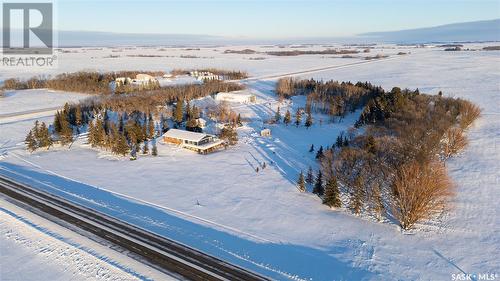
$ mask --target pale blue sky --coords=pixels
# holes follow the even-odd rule
[[[327,37],[352,35],[364,32],[396,30],[432,26],[451,23],[500,18],[500,0],[470,0],[466,1],[442,0],[417,0],[411,1],[397,0],[311,1],[266,1],[260,0],[228,1],[122,1],[114,0],[92,1],[58,0],[56,5],[57,11],[57,28],[61,30],[102,31],[136,33],[200,34],[250,38]]]

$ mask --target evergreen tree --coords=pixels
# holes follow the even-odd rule
[[[358,175],[355,180],[352,193],[351,194],[350,202],[349,206],[351,209],[355,214],[359,214],[360,213],[363,206],[364,188],[364,180],[362,176]]]
[[[184,114],[183,107],[183,99],[181,98],[179,99],[178,100],[175,109],[174,115],[174,119],[177,124],[181,124],[183,121]]]
[[[313,123],[311,112],[308,112],[307,115],[305,123],[306,128],[309,128]]]
[[[71,143],[73,140],[73,130],[70,123],[69,123],[67,115],[64,112],[60,120],[61,124],[61,130],[59,135],[60,137],[61,144],[64,145]]]
[[[33,133],[34,138],[38,141],[39,140],[41,136],[40,135],[40,125],[38,120],[36,120],[34,124]]]
[[[49,131],[45,123],[43,122],[42,121],[39,131],[39,137],[38,142],[40,147],[47,147],[48,150],[53,143]]]
[[[231,145],[233,145],[237,143],[238,139],[237,131],[232,127],[230,126],[226,126],[221,130],[220,134],[220,138],[225,140]]]
[[[107,109],[102,110],[104,111],[103,118],[103,127],[106,134],[106,135],[109,134],[109,117]]]
[[[54,118],[53,127],[54,125],[54,131],[59,134],[61,131],[61,121],[60,123],[61,117],[61,113],[58,111],[56,111]]]
[[[104,122],[100,119],[97,119],[95,123],[94,130],[95,130],[94,135],[94,143],[91,145],[96,146],[104,146],[106,139],[106,134],[104,126]]]
[[[337,136],[336,141],[336,146],[340,148],[343,146],[343,132],[342,132]]]
[[[77,127],[77,128],[82,125],[82,113],[80,105],[77,105],[75,108],[75,124]]]
[[[157,142],[153,141],[152,148],[152,155],[154,156],[158,156],[158,152],[156,143]]]
[[[302,119],[302,115],[301,110],[299,107],[296,112],[295,119],[296,117],[295,125],[296,123],[296,127],[298,127],[301,123]]]
[[[132,148],[135,148],[136,152],[140,142],[142,142],[143,138],[142,137],[143,131],[143,127],[133,120],[129,120],[125,126],[126,135],[127,137],[130,142]]]
[[[311,144],[309,151],[310,152],[314,152],[314,144]]]
[[[194,105],[193,105],[191,110],[192,118],[196,119],[199,118],[200,118],[200,110]]]
[[[129,146],[128,146],[126,137],[122,134],[119,134],[117,131],[114,136],[114,141],[113,139],[114,144],[113,148],[113,152],[119,155],[125,156],[129,151]]]
[[[333,207],[337,208],[341,207],[340,194],[337,181],[335,176],[333,174],[327,181],[325,188],[325,194],[324,198],[323,203],[331,207]]]
[[[35,151],[38,147],[38,145],[33,134],[33,132],[34,131],[30,130],[25,139],[25,143],[27,147],[27,149],[31,152]]]
[[[323,183],[322,174],[321,170],[319,170],[317,175],[315,184],[313,189],[313,193],[319,195],[317,196],[322,196],[324,193]]]
[[[161,134],[165,133],[167,130],[168,132],[169,126],[167,118],[166,118],[162,115],[161,114],[160,122]]]
[[[239,127],[243,126],[242,125],[241,116],[241,114],[239,114],[238,113],[236,122]]]
[[[307,173],[306,178],[307,179],[305,179],[307,183],[312,185],[314,182],[314,177],[313,170],[311,166],[310,165]]]
[[[288,125],[291,121],[291,115],[289,110],[287,110],[284,118],[284,122],[287,127]]]
[[[197,121],[193,118],[191,118],[187,120],[186,125],[186,130],[193,131],[197,131],[198,129],[198,125]]]
[[[301,170],[297,183],[297,187],[301,192],[305,192],[306,190],[305,182],[303,173]]]
[[[349,141],[347,137],[348,136],[345,136],[343,142],[342,146],[343,145],[345,147],[347,147],[349,145]]]
[[[281,117],[280,108],[279,105],[275,114],[275,122],[278,123],[281,121]]]
[[[151,112],[149,115],[148,122],[148,138],[151,139],[155,137],[155,126]]]
[[[320,146],[320,147],[317,152],[316,156],[316,160],[317,158],[318,160],[322,158],[324,156],[323,151],[323,146]]]

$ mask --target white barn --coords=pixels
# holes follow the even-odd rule
[[[215,100],[220,101],[224,101],[238,103],[242,103],[247,104],[256,102],[256,96],[250,93],[241,91],[236,91],[232,92],[220,92],[216,94],[215,99]]]

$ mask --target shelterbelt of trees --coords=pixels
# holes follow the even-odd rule
[[[333,81],[322,82],[313,80],[301,80],[283,79],[278,82],[276,91],[280,96],[307,95],[308,102],[318,105],[313,110],[333,115],[340,116],[350,110],[364,108],[355,126],[364,130],[353,129],[340,135],[330,147],[319,149],[316,155],[321,167],[315,179],[311,168],[305,177],[301,172],[298,182],[299,189],[305,191],[306,182],[314,186],[313,191],[323,199],[323,203],[334,208],[340,208],[358,214],[370,215],[380,220],[384,218],[397,221],[403,229],[410,229],[417,223],[430,218],[444,210],[453,192],[453,184],[446,171],[445,161],[465,148],[467,144],[465,132],[480,115],[481,109],[471,102],[461,99],[446,97],[440,92],[436,95],[421,94],[418,90],[401,89],[396,87],[389,92],[368,83],[340,83]]]
[[[360,52],[357,50],[341,49],[343,50],[331,49],[326,49],[324,50],[292,50],[276,51],[272,51],[266,52],[266,54],[276,56],[288,56],[309,55],[337,55],[356,54]],[[369,49],[367,49],[368,51],[369,53]]]
[[[226,70],[214,68],[205,68],[201,69],[173,69],[171,72],[172,75],[186,75],[195,70],[199,72],[208,72],[221,76],[226,80],[235,80],[244,79],[249,77],[247,72],[243,71],[235,70]]]
[[[202,130],[196,120],[201,116],[199,108],[190,105],[188,101],[222,92],[227,92],[245,89],[243,85],[234,83],[218,81],[209,81],[202,84],[192,84],[164,87],[153,90],[144,90],[124,95],[119,94],[109,95],[96,95],[74,104],[66,104],[62,110],[56,112],[53,123],[49,126],[44,123],[36,123],[27,135],[25,142],[29,151],[34,151],[40,148],[49,149],[55,142],[66,146],[73,142],[75,134],[88,132],[89,142],[92,146],[107,149],[118,155],[125,155],[130,152],[131,159],[135,159],[142,146],[143,155],[149,153],[149,147],[152,143],[152,154],[156,155],[155,137],[168,130],[169,118],[178,127],[184,127],[188,130],[197,131]],[[221,138],[227,138],[230,145],[236,142],[234,128],[241,123],[240,116],[222,106],[209,114],[214,118],[229,125],[222,131]],[[167,112],[167,106],[174,108],[174,112]]]
[[[129,71],[107,72],[103,73],[97,72],[79,71],[81,72],[67,73],[60,74],[52,78],[40,76],[31,78],[24,81],[15,78],[7,79],[4,82],[3,89],[16,90],[31,89],[46,88],[56,90],[72,92],[77,92],[91,94],[111,94],[110,82],[114,81],[118,77],[134,77],[138,74],[142,73],[151,75],[152,76],[160,76],[166,74],[161,71]]]

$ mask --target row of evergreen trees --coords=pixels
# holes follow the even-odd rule
[[[28,150],[32,152],[39,148],[48,148],[58,141],[61,145],[67,145],[72,143],[74,139],[74,133],[79,134],[81,129],[91,117],[87,113],[82,111],[81,107],[79,105],[71,107],[67,102],[63,109],[55,113],[53,124],[49,128],[43,121],[40,125],[38,119],[35,123],[33,128],[28,133],[25,139],[25,141]]]
[[[138,152],[142,151],[143,154],[149,154],[149,144],[152,143],[151,155],[155,156],[158,155],[156,143],[154,139],[158,133],[153,119],[151,113],[146,119],[146,115],[140,114],[136,114],[131,118],[120,115],[119,119],[118,126],[114,122],[109,120],[107,110],[102,114],[98,114],[95,119],[89,123],[88,132],[88,140],[92,147],[98,147],[111,150],[113,153],[124,156],[130,153],[131,159],[136,159]]]
[[[201,132],[202,130],[201,125],[198,119],[201,117],[201,112],[199,108],[194,105],[194,103],[191,107],[189,101],[187,101],[185,106],[184,103],[185,103],[183,99],[178,99],[174,109],[173,116],[174,121],[176,126],[180,126],[185,121],[185,126],[187,131]]]
[[[380,87],[374,86],[372,84],[359,82],[355,84],[350,82],[326,81],[319,81],[312,79],[299,80],[291,78],[283,78],[278,80],[276,87],[276,92],[280,99],[289,98],[296,95],[306,95],[306,107],[310,107],[312,111],[330,115],[332,118],[335,116],[343,117],[347,113],[363,107],[369,100],[378,95],[384,90]]]
[[[281,114],[280,107],[278,107],[274,117],[274,122],[276,123],[280,123],[281,121],[287,126],[292,122],[292,118],[291,114],[289,110],[288,109],[283,117]],[[305,112],[306,114],[306,119],[304,124],[306,128],[308,128],[313,125],[313,120],[310,107],[306,107]],[[295,117],[295,124],[297,128],[301,125],[303,117],[303,111],[304,111],[301,107],[296,110]]]
[[[48,128],[44,122],[40,124],[38,120],[36,120],[33,129],[30,130],[25,139],[26,146],[29,151],[32,152],[39,148],[45,148],[49,149],[53,144],[54,142],[52,138]]]
[[[380,91],[368,101],[355,127],[365,126],[359,134],[341,133],[331,147],[324,149],[318,158],[323,174],[328,178],[335,177],[340,189],[341,197],[346,199],[346,206],[355,214],[365,213],[380,219],[384,214],[399,221],[401,227],[405,229],[411,228],[415,223],[429,218],[444,209],[453,191],[453,186],[448,179],[444,165],[445,160],[463,149],[467,143],[464,132],[480,114],[480,110],[476,105],[464,100],[444,97],[440,94],[433,96],[419,93],[418,89],[413,91],[396,87],[389,92]]]
[[[332,175],[325,180],[321,171],[321,170],[318,171],[316,177],[314,177],[314,172],[310,166],[305,178],[302,170],[300,173],[297,182],[297,188],[302,192],[306,192],[307,188],[306,184],[312,186],[312,192],[322,198],[324,204],[328,205],[328,206],[337,208],[341,207],[340,192],[337,181],[336,177]]]

